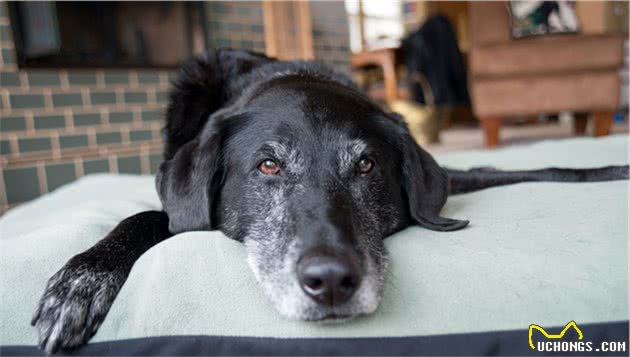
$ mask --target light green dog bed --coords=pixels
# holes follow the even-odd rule
[[[271,306],[258,288],[245,260],[244,246],[217,232],[190,232],[177,235],[148,251],[136,264],[91,345],[104,346],[115,340],[150,341],[161,336],[198,336],[300,338],[379,338],[409,336],[421,337],[518,330],[523,332],[532,323],[545,327],[561,327],[571,320],[584,325],[628,320],[628,181],[580,184],[554,183],[524,183],[450,197],[444,209],[445,216],[471,220],[470,227],[458,232],[440,233],[413,226],[385,240],[392,262],[382,305],[375,314],[340,324],[325,324],[285,320]],[[72,256],[90,247],[124,218],[139,211],[161,209],[151,176],[96,175],[88,176],[9,212],[0,219],[0,319],[2,326],[0,345],[8,352],[33,353],[38,336],[29,323],[47,279]],[[491,151],[458,153],[436,157],[442,166],[464,169],[477,166],[493,166],[500,169],[534,169],[554,166],[581,168],[628,164],[628,137],[615,136],[602,139],[580,138]],[[164,350],[123,350],[99,350],[99,354],[166,351]],[[202,354],[245,350],[225,350],[226,338],[218,351],[204,349]],[[264,343],[271,348],[254,350],[273,354],[275,343]],[[527,352],[527,337],[515,337],[521,341]],[[305,351],[284,349],[288,355]],[[336,352],[333,346],[318,353]],[[167,349],[172,355],[181,352]],[[187,354],[200,354],[187,349]]]

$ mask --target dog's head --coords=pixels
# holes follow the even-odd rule
[[[181,147],[173,157],[162,165],[158,174],[158,190],[174,233],[186,230],[219,228],[230,237],[245,242],[252,271],[275,307],[286,316],[308,320],[342,319],[375,311],[381,299],[388,259],[382,239],[412,223],[434,230],[446,231],[462,228],[468,222],[445,218],[438,215],[449,193],[447,175],[426,152],[415,143],[403,121],[395,114],[386,113],[355,89],[332,79],[295,70],[280,74],[273,72],[264,79],[249,85],[222,109],[214,113],[198,137]]]

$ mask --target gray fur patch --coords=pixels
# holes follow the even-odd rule
[[[339,168],[340,172],[344,172],[350,170],[356,163],[360,159],[366,148],[367,144],[361,140],[355,139],[349,142],[346,147],[339,150],[338,155]]]

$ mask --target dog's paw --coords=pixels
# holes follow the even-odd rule
[[[72,259],[59,271],[50,278],[30,325],[37,329],[39,334],[39,347],[48,354],[52,354],[61,349],[67,349],[79,346],[87,342],[97,331],[104,319],[120,287],[120,278],[116,273],[99,271],[88,264],[82,263],[80,255]]]

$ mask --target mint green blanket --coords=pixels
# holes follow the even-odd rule
[[[375,314],[340,324],[324,324],[285,320],[271,307],[256,284],[246,262],[243,247],[218,232],[191,232],[177,235],[150,250],[137,262],[105,321],[93,341],[165,335],[225,335],[295,337],[403,336],[522,329],[533,323],[543,326],[562,326],[571,320],[585,323],[628,320],[628,181],[584,184],[527,183],[495,188],[449,198],[443,215],[472,220],[469,229],[450,233],[439,233],[416,227],[409,228],[385,240],[392,262],[383,303]],[[160,208],[151,176],[97,175],[83,178],[39,199],[10,211],[0,219],[0,320],[2,324],[0,345],[35,344],[37,336],[29,321],[48,278],[72,256],[90,247],[125,217],[139,211]],[[492,151],[458,153],[437,157],[441,164],[455,168],[494,166],[501,169],[531,169],[551,166],[590,167],[628,164],[628,139],[625,135],[601,139],[581,138]]]

